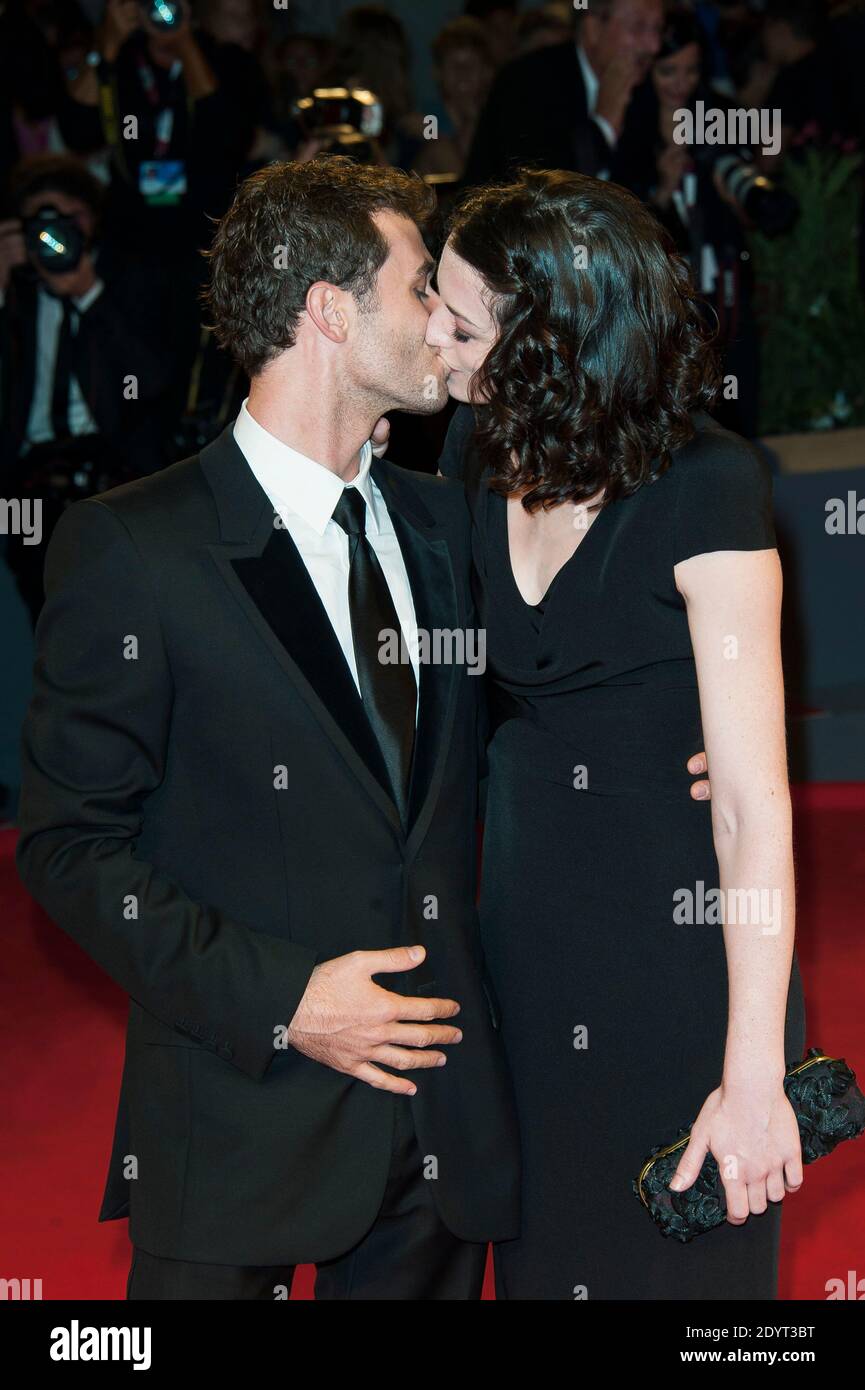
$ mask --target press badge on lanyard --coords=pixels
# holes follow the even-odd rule
[[[170,160],[163,157],[170,147],[173,131],[174,109],[169,105],[158,111],[155,117],[155,128],[156,140],[153,160],[142,161],[139,167],[139,191],[150,206],[162,206],[176,204],[181,201],[187,190],[185,161],[179,160]],[[152,106],[157,106],[159,101],[154,74],[149,64],[143,58],[138,62],[139,74],[146,95]],[[169,72],[170,81],[175,82],[180,75],[182,68],[181,60],[175,60]]]

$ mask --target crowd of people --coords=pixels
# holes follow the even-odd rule
[[[385,5],[362,5],[345,10],[331,34],[293,31],[291,11],[253,0],[107,0],[99,15],[86,0],[8,0],[0,15],[0,462],[3,496],[43,498],[46,532],[68,502],[194,453],[235,416],[247,383],[213,340],[201,310],[207,245],[241,178],[275,159],[309,160],[326,148],[415,172],[434,187],[444,212],[466,187],[502,179],[520,163],[571,169],[620,182],[648,203],[690,260],[739,393],[721,406],[725,423],[748,437],[757,434],[760,373],[754,278],[745,238],[752,225],[782,235],[795,214],[778,183],[781,167],[806,140],[857,149],[865,126],[860,64],[865,44],[865,10],[860,4],[805,0],[665,4],[660,0],[597,0],[582,8],[556,2],[525,10],[514,0],[468,0],[461,15],[443,22],[430,54],[439,100],[429,113],[417,109],[412,82],[413,56],[405,27]],[[676,140],[677,112],[757,107],[780,113],[780,137],[771,148],[688,146]],[[433,469],[445,424],[396,422],[392,443],[397,458],[413,467]],[[34,622],[41,603],[42,547],[27,546],[11,535],[6,555]]]

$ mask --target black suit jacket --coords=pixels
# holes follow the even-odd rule
[[[400,823],[353,679],[301,558],[235,443],[230,425],[202,454],[68,508],[55,529],[46,557],[46,602],[38,623],[34,694],[24,727],[18,866],[24,883],[46,910],[131,996],[125,1061],[113,1149],[100,1220],[130,1216],[130,1239],[153,1254],[195,1261],[258,1264],[325,1260],[346,1251],[369,1230],[381,1202],[390,1162],[393,1105],[410,1103],[436,1206],[449,1229],[466,1240],[506,1239],[518,1234],[518,1135],[495,1001],[484,967],[475,905],[476,724],[481,680],[462,665],[424,665],[407,834]],[[351,951],[416,943],[428,949],[420,968],[378,980],[395,991],[455,997],[464,1036],[442,1069],[415,1071],[416,1097],[395,1097],[274,1044],[275,1029],[291,1020],[315,964]],[[378,462],[372,468],[398,532],[421,629],[471,628],[469,521],[461,486]]]
[[[575,43],[570,40],[525,54],[507,64],[498,72],[481,115],[461,182],[467,187],[511,176],[515,165],[522,162],[549,169],[560,168],[595,176],[611,164],[612,153],[598,124],[589,116],[586,92]]]

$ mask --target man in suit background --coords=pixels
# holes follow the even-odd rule
[[[639,121],[638,94],[660,45],[663,22],[663,0],[591,0],[587,7],[575,10],[575,40],[543,47],[518,58],[500,69],[481,115],[462,180],[467,187],[505,178],[519,162],[572,170],[596,177],[608,177],[613,155],[627,120]]]
[[[84,165],[69,155],[43,155],[18,164],[12,179],[13,216],[0,221],[0,473],[4,495],[40,496],[43,504],[45,539],[67,501],[161,467],[167,460],[163,444],[171,416],[172,385],[178,378],[178,307],[168,282],[154,268],[146,269],[118,243],[101,235],[103,188]],[[42,553],[10,536],[9,561],[35,624],[42,601]],[[101,487],[86,486],[85,474],[106,477]],[[76,233],[80,239],[74,250],[63,238]]]
[[[487,1243],[518,1234],[518,1135],[494,994],[485,973],[474,903],[478,680],[465,662],[424,660],[418,636],[471,631],[469,518],[460,487],[371,458],[372,427],[388,408],[431,413],[445,404],[446,368],[425,341],[430,258],[419,231],[434,201],[422,182],[396,171],[329,156],[304,165],[269,165],[246,181],[215,235],[208,302],[214,332],[248,374],[252,387],[236,421],[199,455],[66,509],[46,554],[46,602],[39,619],[33,700],[25,723],[18,863],[23,882],[49,913],[131,996],[126,1052],[113,1148],[100,1219],[131,1218],[130,1299],[263,1299],[281,1296],[298,1262],[317,1262],[317,1298],[479,1298]],[[410,660],[382,661],[382,634],[401,633]]]

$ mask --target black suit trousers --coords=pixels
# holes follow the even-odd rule
[[[429,1188],[434,1178],[425,1178],[423,1157],[418,1146],[408,1097],[393,1096],[394,1129],[389,1174],[379,1213],[367,1234],[345,1254],[317,1265],[315,1300],[479,1300],[483,1281],[488,1244],[463,1241],[451,1233],[437,1215]],[[127,1286],[127,1300],[273,1300],[288,1298],[296,1265],[239,1266],[189,1262],[155,1256],[135,1246]]]

